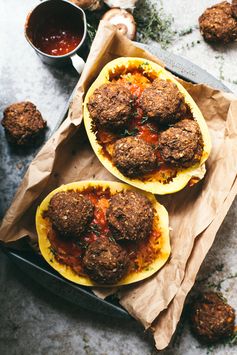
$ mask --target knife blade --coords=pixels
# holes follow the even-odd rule
[[[227,92],[231,92],[231,90],[227,87],[219,80],[202,68],[186,59],[181,56],[175,54],[171,52],[165,50],[161,48],[161,46],[157,43],[152,43],[151,45],[143,44],[136,42],[136,45],[150,52],[154,55],[158,57],[165,65],[166,69],[182,79],[187,80],[193,83],[203,83],[220,90]]]

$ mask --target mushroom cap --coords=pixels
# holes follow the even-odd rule
[[[138,0],[104,0],[104,3],[109,6],[109,7],[114,8],[118,7],[122,9],[131,9],[135,8],[136,4]]]
[[[127,11],[123,9],[115,8],[112,9],[107,11],[102,18],[102,19],[107,21],[111,24],[116,26],[119,32],[121,33],[131,40],[135,39],[136,31],[136,24],[133,15]]]
[[[100,9],[102,6],[102,0],[70,0],[70,2],[71,2],[85,10],[95,11],[96,10]]]

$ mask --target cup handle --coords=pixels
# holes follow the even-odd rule
[[[76,54],[72,55],[71,58],[72,64],[78,73],[81,74],[85,65],[85,61],[80,57]]]

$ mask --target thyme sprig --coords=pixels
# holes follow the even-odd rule
[[[131,129],[130,130],[126,129],[120,134],[121,137],[136,136],[138,134],[139,130],[135,127]]]
[[[133,14],[137,25],[137,40],[146,43],[152,40],[159,42],[163,48],[166,48],[172,41],[175,35],[175,33],[172,28],[173,18],[165,13],[162,5],[162,1],[156,2],[156,5],[147,0],[143,1],[139,0]]]

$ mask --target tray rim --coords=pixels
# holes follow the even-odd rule
[[[102,310],[98,308],[91,309],[80,303],[76,303],[81,307],[101,314],[113,316],[119,318],[128,319],[132,319],[128,312],[121,306],[107,300],[104,300],[98,297],[88,288],[85,289],[83,286],[77,285],[65,279],[54,271],[51,267],[47,265],[41,266],[27,258],[21,251],[10,248],[0,242],[0,250],[22,269],[20,266],[21,263],[24,263],[36,270],[43,272],[48,277],[58,281],[72,288],[75,292],[79,291],[91,300],[95,300],[105,306]],[[218,89],[221,89],[227,92],[233,92],[228,88],[222,82],[206,71],[190,61],[180,56],[164,50],[159,45],[154,43],[150,45],[137,42],[135,42],[136,45],[152,53],[163,61],[167,70],[181,79],[197,84],[204,83],[202,82],[195,81],[191,78],[181,74],[179,70],[184,64],[188,68],[193,68],[204,77],[207,84],[216,87],[212,84],[218,83]],[[67,115],[71,102],[73,99],[77,86],[76,85],[56,123],[54,129],[52,129],[48,138],[49,139],[57,130],[65,119]],[[178,61],[178,68],[172,67],[172,64],[166,65],[166,61],[170,58],[174,61]],[[43,285],[38,279],[33,278],[38,284]],[[54,293],[54,290],[49,287],[45,287],[50,291]],[[63,298],[69,300],[66,296],[58,295]],[[32,252],[32,257],[36,256],[36,254]],[[29,273],[24,270],[29,276]],[[39,256],[43,260],[43,258]]]

